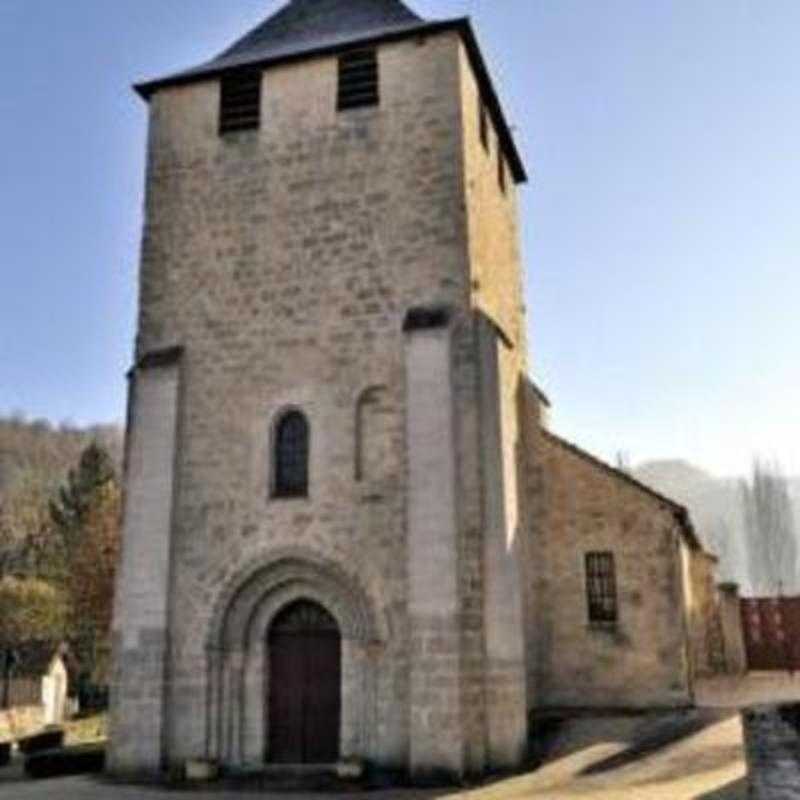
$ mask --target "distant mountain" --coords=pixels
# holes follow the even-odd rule
[[[662,460],[643,463],[631,472],[636,478],[687,507],[700,537],[706,547],[720,557],[719,579],[739,582],[744,592],[749,591],[749,578],[745,546],[746,538],[744,516],[744,505],[740,478],[718,478],[686,461],[676,460]],[[789,486],[793,501],[797,532],[800,536],[800,478],[789,478]]]

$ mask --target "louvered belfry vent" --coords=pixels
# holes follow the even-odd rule
[[[340,57],[339,64],[338,99],[337,106],[339,111],[379,104],[379,80],[377,56],[375,49],[368,49],[350,52]]]
[[[219,129],[221,134],[258,129],[260,124],[261,108],[261,93],[262,73],[258,71],[247,71],[225,76],[221,79]]]

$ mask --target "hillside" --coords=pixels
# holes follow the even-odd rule
[[[28,421],[16,418],[0,418],[0,499],[14,488],[22,476],[32,475],[50,485],[61,483],[70,468],[75,466],[83,449],[92,441],[97,441],[108,451],[117,465],[122,465],[123,430],[116,426],[98,426],[82,429],[63,426],[56,428],[45,421]]]
[[[100,426],[83,429],[63,427],[57,429],[43,421],[30,422],[16,418],[0,418],[0,580],[8,574],[37,572],[34,565],[53,551],[53,529],[49,504],[57,498],[60,487],[66,484],[69,471],[78,465],[81,454],[91,442],[97,442],[107,451],[119,471],[122,459],[123,437],[121,429],[114,426]]]
[[[744,548],[745,536],[744,509],[740,478],[718,478],[685,461],[675,460],[645,462],[632,471],[635,477],[687,507],[699,534],[706,547],[720,557],[719,579],[736,581],[741,584],[743,591],[747,591],[749,581]],[[793,501],[797,530],[800,535],[800,478],[789,478],[789,488]]]

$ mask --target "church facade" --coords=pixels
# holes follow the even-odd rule
[[[518,189],[527,176],[469,21],[425,22],[398,0],[293,0],[213,61],[195,69],[136,87],[149,104],[150,124],[136,360],[130,379],[123,556],[117,586],[109,769],[116,774],[157,773],[193,759],[215,760],[224,768],[358,761],[425,780],[516,768],[526,758],[530,721],[540,709],[673,707],[691,705],[696,676],[713,669],[718,656],[713,559],[703,551],[684,509],[556,436],[547,426],[547,399],[530,379],[518,227]]]

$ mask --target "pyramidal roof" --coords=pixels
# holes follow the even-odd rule
[[[218,73],[232,69],[301,57],[323,51],[340,48],[366,40],[381,39],[393,35],[403,35],[427,28],[430,24],[414,13],[400,0],[290,0],[286,5],[210,61],[160,80],[136,86],[144,96],[164,83],[175,83],[212,73]]]
[[[399,0],[291,0],[291,2],[222,53],[213,63],[227,63],[232,61],[269,58],[342,44],[367,37],[381,36],[389,32],[416,28],[425,22]]]
[[[525,171],[496,95],[469,20],[464,18],[432,22],[422,19],[400,0],[290,0],[286,5],[211,60],[196,67],[161,78],[136,85],[136,90],[146,99],[161,88],[210,78],[250,66],[259,67],[335,52],[352,46],[372,44],[413,35],[430,34],[446,30],[458,30],[464,41],[487,105],[492,115],[514,176],[520,182],[526,179]]]

